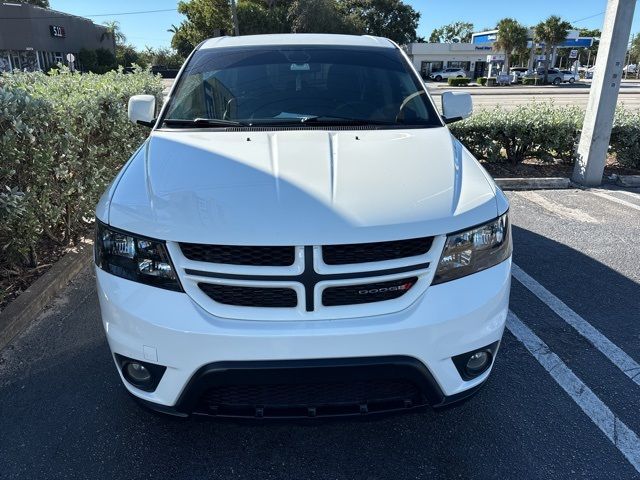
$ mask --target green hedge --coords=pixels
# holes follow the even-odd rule
[[[13,265],[36,266],[38,246],[41,242],[53,242],[60,245],[72,244],[91,221],[97,200],[116,172],[148,134],[148,129],[134,125],[127,120],[127,101],[132,95],[143,93],[156,95],[160,105],[162,93],[161,79],[143,71],[129,74],[114,71],[101,75],[72,73],[64,69],[46,75],[42,73],[13,73],[0,76],[0,252],[0,268],[9,268]]]
[[[452,132],[476,157],[492,162],[503,162],[518,163],[528,158],[537,158],[543,160],[560,160],[568,163],[574,161],[576,148],[585,113],[580,108],[572,106],[555,106],[550,102],[533,102],[507,111],[501,107],[479,110],[468,119],[450,126]],[[640,168],[640,112],[618,108],[610,141],[610,153],[614,155],[620,163],[635,168]]]
[[[470,80],[469,78],[449,78],[448,81],[448,85],[453,86],[466,86],[469,84]]]
[[[482,86],[485,86],[487,83],[487,77],[480,77],[476,79],[476,83]]]

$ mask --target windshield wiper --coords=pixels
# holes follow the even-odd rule
[[[163,123],[169,126],[201,127],[218,127],[241,126],[249,126],[252,124],[237,121],[221,119],[199,118],[193,119],[164,119]]]
[[[345,125],[343,124],[351,125],[398,125],[398,122],[380,120],[362,119],[345,117],[318,115],[320,116],[315,116],[305,117],[300,120],[300,123],[308,124]]]

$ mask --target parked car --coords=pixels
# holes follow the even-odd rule
[[[95,269],[103,324],[116,367],[127,390],[147,407],[182,417],[194,413],[223,417],[313,417],[355,415],[445,405],[473,394],[488,378],[503,334],[509,301],[512,244],[507,199],[468,150],[452,137],[446,124],[468,117],[473,109],[469,93],[444,92],[441,115],[404,52],[392,41],[377,37],[311,34],[218,37],[201,43],[191,54],[159,112],[153,95],[132,96],[128,112],[131,122],[150,127],[149,137],[121,170],[96,207]]]
[[[528,71],[528,67],[514,67],[510,68],[510,70],[511,75],[515,74],[517,82],[521,82],[524,76]]]
[[[578,80],[579,80],[579,75],[570,70],[560,70],[560,71],[563,75],[563,82],[573,83]]]
[[[632,74],[636,73],[637,69],[637,65],[635,64],[628,64],[623,68],[623,72],[627,74]]]
[[[466,73],[464,69],[458,68],[446,68],[446,69],[434,71],[429,76],[430,79],[437,81],[442,81],[443,79],[454,78],[462,78],[466,77]]]
[[[558,85],[564,82],[564,75],[560,70],[553,68],[549,68],[547,75],[547,83],[551,84]],[[537,68],[535,73],[529,73],[524,75],[523,78],[538,78],[542,82],[545,74],[544,68]]]

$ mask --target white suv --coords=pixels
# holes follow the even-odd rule
[[[430,74],[429,78],[438,82],[444,79],[455,78],[462,78],[466,77],[466,71],[460,68],[446,68],[446,69],[435,71]]]
[[[445,124],[468,116],[472,112],[469,94],[444,93],[442,118],[409,60],[397,45],[382,37],[298,34],[220,38],[205,41],[190,55],[157,118],[153,96],[135,96],[129,102],[129,116],[135,122],[152,126],[150,135],[111,184],[97,206],[96,273],[103,323],[119,374],[129,392],[151,408],[176,415],[201,414],[224,417],[312,417],[354,415],[443,405],[471,395],[487,380],[503,333],[508,306],[512,249],[507,200],[478,162],[450,133]]]

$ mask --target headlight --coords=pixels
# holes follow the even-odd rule
[[[442,255],[432,284],[439,284],[466,276],[494,266],[508,258],[512,254],[511,229],[507,213],[495,220],[469,230],[448,235]]]
[[[175,291],[182,291],[180,284],[168,255],[164,242],[136,236],[125,232],[114,230],[97,221],[95,251],[95,260],[98,267],[116,276],[141,283]]]

